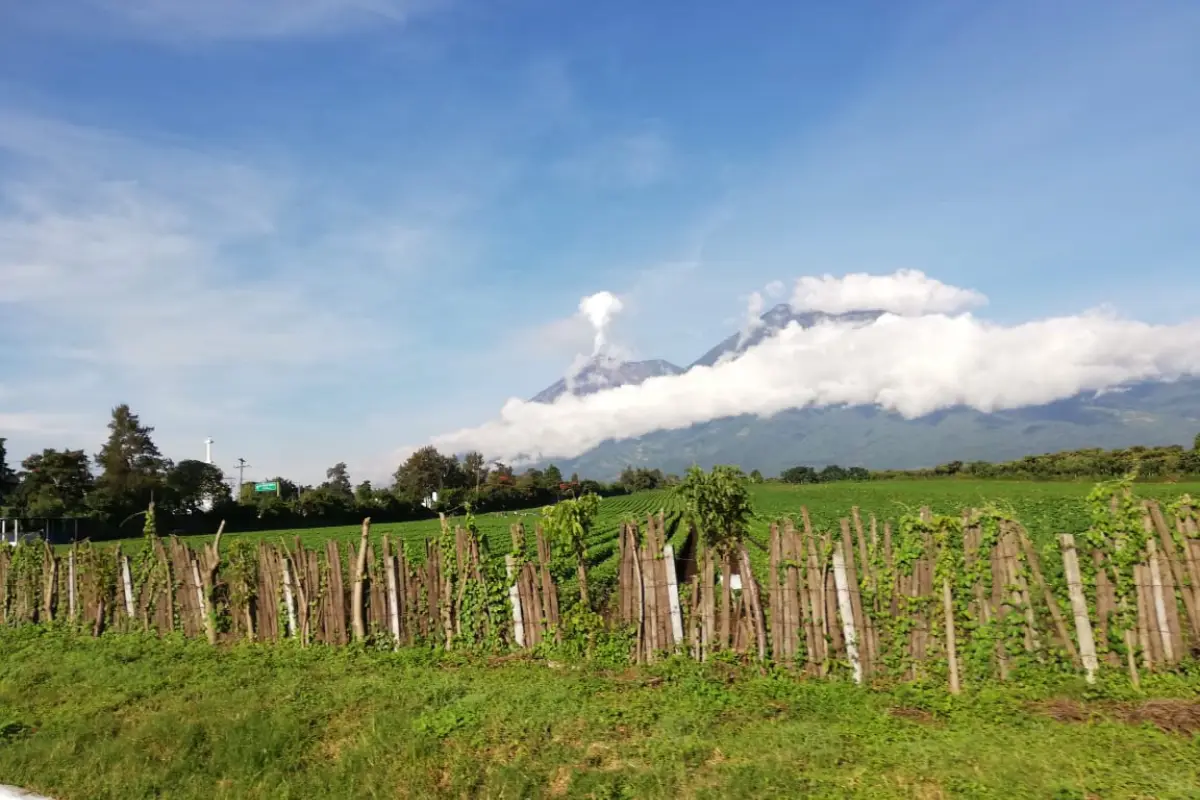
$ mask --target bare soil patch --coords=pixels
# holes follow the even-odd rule
[[[1186,735],[1200,733],[1200,701],[1176,699],[1161,699],[1138,702],[1108,702],[1085,704],[1073,700],[1056,699],[1035,704],[1033,711],[1060,721],[1072,722],[1115,721],[1133,725],[1152,724],[1165,732]]]

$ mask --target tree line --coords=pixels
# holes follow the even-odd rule
[[[501,511],[532,508],[590,494],[608,496],[681,485],[681,477],[652,468],[627,466],[613,484],[563,475],[555,465],[516,472],[510,465],[486,461],[482,454],[446,455],[429,446],[416,451],[397,468],[388,487],[352,482],[345,462],[328,468],[324,483],[304,486],[283,476],[267,479],[278,487],[273,493],[256,493],[254,484],[246,483],[235,498],[220,467],[197,460],[172,461],[162,455],[152,438],[153,428],[143,424],[127,404],[113,408],[106,443],[91,457],[83,449],[47,449],[24,458],[16,470],[10,466],[4,438],[0,438],[0,516],[84,520],[86,534],[92,538],[127,535],[141,528],[138,519],[154,501],[157,519],[170,530],[198,532],[210,529],[221,518],[236,530],[347,524],[368,516],[387,522],[431,517],[438,511]],[[1140,479],[1161,480],[1200,475],[1200,438],[1198,434],[1190,451],[1180,446],[1136,447],[1115,450],[1085,449],[1030,456],[1010,462],[954,461],[928,469],[872,471],[860,466],[793,466],[771,480],[795,484],[918,478],[1103,479],[1136,472]],[[756,469],[747,476],[753,484],[768,480]]]
[[[1157,446],[1137,446],[1121,449],[1106,450],[1097,448],[1072,450],[1029,456],[1008,462],[970,461],[953,461],[930,468],[906,470],[868,470],[862,467],[843,468],[832,464],[820,470],[809,466],[798,466],[784,470],[778,478],[780,482],[809,484],[854,480],[886,480],[908,478],[956,478],[1034,480],[1112,479],[1134,473],[1142,480],[1169,480],[1200,476],[1200,433],[1189,450],[1179,445]]]
[[[566,479],[555,465],[516,473],[511,466],[485,460],[478,451],[459,457],[441,454],[433,447],[420,448],[395,470],[391,486],[375,486],[368,480],[354,485],[344,462],[326,469],[326,481],[308,486],[279,475],[261,482],[276,484],[273,492],[258,492],[251,481],[243,485],[237,498],[219,466],[192,459],[175,462],[163,456],[153,439],[154,428],[147,425],[124,403],[112,410],[107,440],[94,456],[81,449],[44,449],[25,458],[16,469],[10,466],[5,439],[0,438],[0,516],[28,519],[71,519],[81,522],[80,535],[98,539],[131,535],[142,529],[142,518],[152,502],[160,529],[188,533],[210,530],[222,519],[234,530],[349,524],[368,516],[385,523],[432,517],[439,511],[454,512],[470,509],[480,512],[531,508],[590,493],[605,496],[632,491],[620,483],[607,484],[573,475]]]

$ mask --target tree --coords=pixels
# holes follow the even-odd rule
[[[563,476],[560,469],[553,464],[550,464],[543,473],[543,481],[546,488],[557,493],[563,483]]]
[[[347,465],[343,462],[340,462],[335,465],[326,471],[327,482],[323,486],[335,494],[349,498],[353,496],[352,486],[347,469]]]
[[[830,483],[844,480],[848,477],[846,472],[840,465],[827,465],[819,474],[819,481],[823,483]]]
[[[108,440],[94,459],[102,472],[95,483],[104,496],[99,505],[103,510],[124,512],[147,507],[155,489],[162,487],[170,462],[161,455],[151,436],[154,428],[143,425],[126,403],[113,409]]]
[[[846,473],[849,480],[856,481],[869,481],[871,476],[870,473],[866,468],[859,466],[849,467]]]
[[[749,479],[751,483],[756,484],[760,484],[764,482],[764,478],[760,470],[754,468],[749,475]]]
[[[462,468],[469,487],[476,489],[487,480],[489,471],[483,454],[478,451],[469,451],[463,457]]]
[[[370,507],[376,504],[376,494],[370,481],[364,481],[354,488],[354,498],[357,505],[364,508]]]
[[[588,585],[586,571],[587,539],[593,521],[599,509],[600,498],[596,495],[588,493],[578,498],[564,500],[542,510],[545,527],[553,541],[576,557],[580,599],[585,609],[589,607]]]
[[[394,476],[396,488],[415,502],[420,502],[434,491],[464,486],[465,476],[457,458],[444,456],[432,446],[426,446],[413,453],[397,470]]]
[[[9,466],[7,462],[6,439],[0,436],[0,506],[4,505],[16,490],[18,483],[16,473]]]
[[[657,469],[626,467],[620,475],[618,482],[632,492],[656,489],[663,485],[665,481],[662,471]]]
[[[31,455],[22,462],[21,482],[17,495],[18,505],[25,515],[33,517],[48,517],[81,516],[87,512],[87,498],[95,483],[89,467],[88,457],[83,450],[60,451],[47,449],[40,454]]]
[[[805,466],[796,466],[783,471],[780,477],[784,482],[794,484],[811,484],[820,482],[820,478],[817,472],[813,467]]]
[[[1200,452],[1200,433],[1197,433],[1193,442],[1193,451]]]
[[[199,460],[187,459],[173,466],[167,473],[165,485],[179,510],[185,513],[194,513],[203,509],[206,502],[214,506],[232,501],[231,492],[219,467]]]
[[[699,466],[692,466],[681,484],[676,490],[684,500],[688,516],[696,527],[704,544],[723,554],[731,552],[735,546],[740,545],[747,534],[752,510],[750,502],[747,477],[738,467],[719,465],[706,474]]]

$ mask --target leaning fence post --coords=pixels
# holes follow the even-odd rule
[[[674,643],[676,648],[680,647],[684,641],[681,606],[680,602],[674,553],[672,545],[668,543],[663,547],[663,557],[666,574],[669,608]]]
[[[847,580],[845,559],[840,546],[834,546],[832,555],[834,576],[837,595],[838,607],[843,623],[843,633],[847,654],[853,670],[855,682],[861,684],[863,680],[863,674],[857,646],[850,592]]]
[[[1098,664],[1092,628],[1088,613],[1088,607],[1083,590],[1074,537],[1070,534],[1060,534],[1059,538],[1062,551],[1064,571],[1066,576],[1075,625],[1081,659],[1086,673],[1086,679],[1089,684],[1094,683]]]
[[[516,558],[510,554],[505,557],[507,580],[511,582],[508,591],[509,598],[512,609],[514,634],[514,640],[519,648],[525,648],[525,636],[523,614],[520,598],[519,583],[519,574],[516,568]]]
[[[121,562],[122,576],[123,582],[125,603],[127,615],[131,620],[135,618],[136,613],[134,605],[132,582],[129,560],[127,556],[121,555]]]
[[[292,573],[289,555],[285,552],[280,556],[282,580],[287,614],[288,636],[297,637],[297,627],[295,597],[293,592]]]
[[[958,664],[954,606],[951,585],[949,577],[943,577],[943,584],[942,588],[946,643],[949,673],[949,689],[952,694],[959,694],[961,690]]]

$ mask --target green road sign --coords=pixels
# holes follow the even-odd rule
[[[259,493],[272,492],[278,492],[279,487],[277,482],[255,483],[254,491]]]

